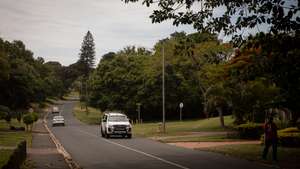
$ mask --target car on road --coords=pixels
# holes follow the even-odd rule
[[[124,137],[127,136],[127,138],[131,138],[132,136],[132,127],[129,121],[129,120],[125,114],[116,112],[105,112],[101,120],[101,124],[100,128],[102,137],[104,137],[108,138],[112,135],[120,135]]]
[[[52,126],[65,126],[65,124],[64,117],[61,115],[56,115],[58,116],[54,116],[52,122]]]
[[[53,106],[52,109],[52,114],[59,114],[59,108],[57,106]]]

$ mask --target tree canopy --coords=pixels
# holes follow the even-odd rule
[[[269,27],[271,32],[275,34],[285,32],[293,32],[299,30],[300,26],[300,18],[299,16],[300,4],[298,0],[291,1],[287,0],[245,0],[241,1],[231,0],[160,0],[156,1],[152,0],[141,0],[143,5],[149,6],[155,6],[153,12],[150,16],[153,23],[159,23],[169,19],[172,20],[174,25],[185,24],[191,24],[196,29],[201,32],[205,31],[214,32],[222,32],[226,35],[237,35],[236,38],[247,28],[256,28],[260,33],[258,26],[260,25]],[[126,3],[133,2],[137,2],[140,0],[124,0]]]

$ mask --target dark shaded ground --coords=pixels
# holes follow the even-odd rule
[[[28,149],[28,155],[29,153],[28,159],[33,162],[34,167],[37,169],[69,169],[62,155],[58,153],[58,152],[55,145],[52,141],[50,137],[41,120],[38,120],[33,129],[32,147]]]

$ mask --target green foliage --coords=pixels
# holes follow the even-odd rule
[[[33,124],[34,120],[35,120],[33,115],[30,113],[29,113],[23,116],[23,121],[26,125],[28,131],[29,130],[29,126]]]
[[[294,127],[289,127],[291,128],[286,128],[278,131],[278,143],[280,146],[287,147],[300,147],[300,131],[299,129]],[[261,138],[262,143],[264,143],[264,135],[262,135]]]
[[[11,110],[7,107],[2,105],[0,105],[0,120],[3,119],[5,119],[7,115],[10,111]]]
[[[12,118],[11,114],[9,113],[7,113],[4,118],[7,123],[10,123]]]
[[[184,118],[204,116],[202,112],[201,97],[201,90],[199,84],[198,70],[202,69],[202,65],[209,64],[217,60],[222,60],[223,58],[216,59],[215,56],[222,52],[227,53],[228,49],[221,45],[214,35],[197,33],[189,35],[185,35],[185,33],[173,33],[170,38],[160,41],[155,45],[153,53],[143,48],[137,48],[133,46],[129,46],[120,51],[115,54],[109,54],[109,57],[105,56],[100,62],[96,70],[91,75],[88,82],[89,94],[89,103],[93,106],[98,107],[103,111],[108,109],[117,110],[121,110],[128,114],[133,120],[137,115],[136,108],[138,103],[142,103],[142,117],[144,120],[157,119],[161,117],[161,101],[162,97],[161,93],[162,75],[162,49],[164,46],[166,64],[165,69],[166,95],[166,111],[169,119],[178,119],[179,103],[184,101]],[[185,41],[189,42],[189,46],[185,48]],[[212,62],[210,58],[215,58]]]
[[[32,112],[34,113],[31,113],[31,115],[33,119],[34,123],[35,122],[37,121],[39,117],[37,113],[36,112]]]
[[[16,118],[18,121],[20,123],[22,119],[22,113],[18,112],[16,115]]]
[[[299,60],[300,54],[297,44],[300,44],[300,37],[298,33],[292,35],[280,34],[276,35],[260,33],[253,37],[249,37],[248,41],[242,48],[240,54],[230,60],[226,66],[227,76],[230,88],[235,89],[236,94],[233,95],[233,103],[238,103],[236,107],[243,106],[235,111],[244,114],[250,114],[244,111],[251,110],[251,108],[247,108],[247,105],[251,105],[253,110],[253,105],[257,106],[259,111],[256,112],[263,112],[263,108],[282,107],[291,110],[292,114],[292,124],[295,125],[295,123],[300,116],[299,111],[300,108],[298,103],[299,99],[300,87],[299,70],[300,64]],[[245,95],[242,94],[250,94],[250,97],[241,97]],[[255,98],[249,100],[248,98]],[[242,119],[239,116],[238,119]]]
[[[173,20],[173,25],[186,24],[193,25],[194,28],[202,32],[208,31],[211,32],[223,32],[227,35],[231,34],[236,35],[236,38],[241,38],[242,35],[238,36],[242,30],[243,33],[245,28],[252,29],[257,27],[262,24],[270,26],[270,31],[275,34],[279,32],[293,32],[299,29],[300,20],[299,13],[299,1],[275,0],[236,1],[235,0],[221,1],[193,0],[184,1],[182,0],[175,0],[169,1],[161,0],[157,1],[149,0],[141,0],[143,5],[149,6],[154,6],[153,12],[150,16],[153,23],[159,23],[170,19]],[[125,3],[136,2],[140,0],[125,0]]]
[[[80,51],[80,56],[78,61],[81,74],[82,75],[86,78],[89,74],[93,68],[95,63],[95,46],[93,37],[90,31],[88,31],[86,35],[84,37]]]
[[[0,37],[0,91],[1,89],[0,98],[0,103],[5,106],[13,110],[26,109],[30,103],[35,102],[43,102],[48,97],[61,97],[67,90],[71,84],[74,79],[66,75],[73,69],[70,67],[64,67],[57,62],[50,62],[44,63],[43,59],[39,57],[35,59],[32,52],[26,48],[22,41],[17,41],[10,42],[6,41],[3,41]]]
[[[240,138],[255,139],[260,138],[262,133],[264,132],[263,127],[263,125],[262,124],[252,123],[244,123],[246,124],[242,124],[235,127],[235,128],[238,132],[238,134]]]
[[[232,104],[233,112],[236,117],[236,124],[244,121],[263,122],[265,118],[265,111],[269,108],[273,107],[277,103],[280,101],[279,88],[274,84],[270,84],[264,79],[256,79],[256,80],[245,82],[233,84],[230,95],[230,97],[232,100]]]

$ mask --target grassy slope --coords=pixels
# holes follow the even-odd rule
[[[27,140],[28,145],[32,144],[31,143],[31,133],[23,131],[11,131],[9,130],[9,126],[4,120],[0,120],[0,146],[16,146],[19,142],[23,140]],[[16,119],[13,119],[10,124],[16,127],[20,127],[25,125],[23,123],[19,123]]]
[[[213,147],[210,148],[198,149],[201,150],[216,152],[240,158],[247,159],[253,161],[257,161],[267,163],[271,163],[271,157],[272,151],[270,148],[268,156],[269,161],[263,161],[261,157],[262,157],[262,153],[263,147],[262,145],[258,145],[250,144],[248,145],[229,145]],[[279,147],[278,150],[278,158],[279,162],[275,165],[279,165],[282,168],[300,168],[300,162],[299,164],[300,158],[300,148],[291,148]]]
[[[165,138],[159,139],[159,141],[167,143],[182,142],[221,142],[234,141],[238,141],[241,139],[229,138],[225,135],[221,135],[203,136],[198,136],[196,135],[194,136],[177,137]]]
[[[13,150],[4,149],[0,149],[0,168],[4,167],[2,166],[6,164],[9,159],[10,156],[13,152]]]
[[[149,137],[158,136],[169,136],[184,135],[190,132],[211,131],[225,131],[229,129],[224,129],[220,127],[219,118],[218,117],[214,118],[197,120],[191,120],[180,122],[181,121],[166,122],[167,134],[162,134],[158,132],[158,123],[149,123],[137,124],[133,125],[133,129],[134,135],[139,136]],[[83,122],[87,124],[99,124],[102,113],[100,110],[90,107],[88,108],[90,113],[86,113],[84,107],[82,110],[80,107],[80,102],[75,107],[73,112],[76,118]],[[204,140],[210,141],[214,140],[221,141],[225,136],[216,136],[214,137],[212,136],[208,138],[204,137],[198,138],[200,137],[190,138],[195,141],[200,140]],[[231,116],[225,116],[225,123],[227,127],[232,127],[233,119]]]
[[[220,127],[219,118],[209,118],[211,119],[192,120],[180,122],[181,121],[167,122],[166,125],[166,129],[167,133],[163,135],[167,135],[171,136],[175,135],[184,135],[188,133],[189,132],[212,131],[224,131],[229,129],[224,129]],[[135,135],[142,136],[150,137],[153,136],[162,136],[162,134],[158,132],[158,124],[160,123],[146,123],[142,124],[138,124],[134,125],[133,132],[134,130]],[[228,127],[232,127],[233,119],[231,116],[226,116],[225,119],[225,123]]]
[[[31,133],[23,131],[10,131],[9,129],[9,125],[4,120],[0,120],[0,147],[2,146],[2,148],[0,148],[0,168],[6,163],[13,151],[12,149],[5,149],[5,146],[12,147],[18,145],[18,143],[24,140],[27,140],[27,142],[30,146],[32,137],[31,138]],[[19,123],[16,119],[12,119],[11,124],[12,125],[16,127],[20,127],[25,125],[23,123]]]
[[[73,112],[76,118],[83,122],[87,124],[98,124],[100,123],[100,119],[102,115],[102,112],[99,112],[101,111],[91,107],[88,107],[89,113],[86,113],[84,105],[82,110],[79,102],[78,105],[77,103],[73,111]]]

